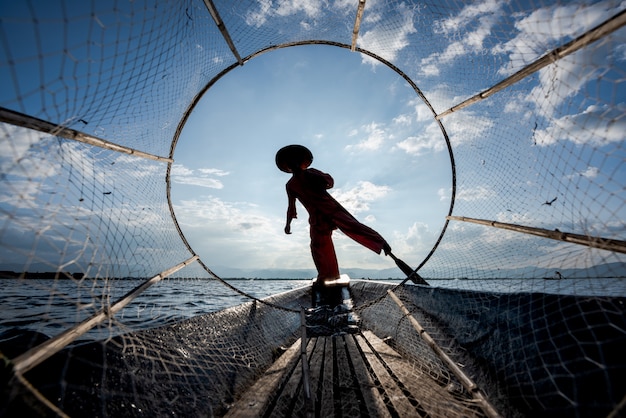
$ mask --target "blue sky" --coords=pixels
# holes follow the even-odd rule
[[[390,242],[395,254],[414,266],[421,262],[438,238],[450,205],[451,165],[444,138],[429,109],[399,75],[379,62],[336,46],[295,46],[266,53],[229,72],[209,89],[192,113],[176,146],[172,176],[172,198],[177,220],[194,251],[219,275],[221,265],[248,268],[313,268],[309,250],[307,215],[302,207],[290,237],[283,233],[287,201],[284,186],[289,177],[274,166],[275,151],[292,142],[309,146],[315,157],[313,166],[335,177],[334,196],[360,220],[378,231]],[[621,239],[624,235],[624,166],[626,31],[623,27],[601,42],[556,62],[484,101],[442,118],[454,149],[458,184],[454,214]],[[160,156],[166,155],[177,125],[189,102],[211,77],[234,60],[201,1],[186,10],[162,2],[163,14],[155,14],[152,3],[122,2],[119,10],[83,2],[67,9],[13,2],[2,5],[0,28],[6,40],[0,47],[2,80],[11,80],[10,88],[0,89],[1,105]],[[0,163],[4,183],[0,191],[2,265],[45,260],[52,269],[80,259],[81,267],[114,262],[133,268],[135,263],[155,268],[145,253],[179,240],[164,202],[164,165],[1,124]],[[451,4],[445,11],[434,5],[402,3],[393,6],[368,0],[359,36],[359,46],[394,62],[418,85],[438,113],[506,77],[625,8],[626,4],[616,0],[570,4],[485,1]],[[453,222],[436,254],[445,269],[451,259],[457,267],[498,267],[503,259],[510,266],[581,266],[618,259],[563,243],[531,241],[524,235]],[[243,12],[220,6],[226,25],[260,37],[238,35],[237,44],[243,56],[269,44],[312,33],[340,37],[350,33],[356,1],[323,2],[290,0],[270,4],[259,2]],[[395,265],[337,233],[335,241],[341,268],[387,268]],[[185,256],[173,251],[176,262]],[[557,197],[553,206],[542,203]]]
[[[336,185],[330,192],[360,220],[380,232],[391,244],[395,254],[415,260],[429,251],[440,232],[450,200],[441,198],[441,191],[451,188],[451,167],[443,136],[433,139],[441,143],[415,155],[408,153],[398,145],[418,132],[426,125],[416,117],[420,100],[412,88],[396,73],[385,66],[368,64],[360,53],[333,46],[316,45],[292,47],[266,53],[231,71],[206,93],[184,128],[175,152],[175,164],[172,176],[172,195],[177,218],[185,235],[196,252],[219,273],[219,265],[265,268],[313,268],[309,250],[307,212],[299,205],[299,218],[293,223],[293,235],[283,234],[287,201],[284,187],[290,176],[278,170],[274,163],[275,152],[284,145],[296,143],[309,147],[315,156],[313,166],[332,175]],[[394,262],[357,245],[338,231],[334,235],[341,267],[381,268],[392,267]]]

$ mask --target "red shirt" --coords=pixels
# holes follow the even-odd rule
[[[309,168],[294,174],[291,179],[287,182],[286,187],[289,203],[287,214],[288,219],[297,218],[295,203],[295,198],[299,200],[309,213],[309,224],[316,225],[322,220],[332,222],[333,215],[340,211],[348,212],[326,191],[334,186],[334,180],[330,175],[313,168]]]

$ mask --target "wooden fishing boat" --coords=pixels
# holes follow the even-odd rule
[[[500,294],[430,288],[426,286],[397,286],[369,281],[352,283],[352,294],[362,321],[360,332],[308,336],[301,322],[301,308],[310,305],[310,287],[301,288],[257,302],[249,303],[166,326],[66,348],[23,376],[29,383],[14,378],[8,387],[7,416],[19,416],[29,411],[45,416],[57,413],[80,416],[304,416],[605,416],[619,403],[626,380],[626,363],[619,354],[626,341],[619,327],[626,326],[626,320],[620,311],[624,298],[583,298],[541,294]],[[593,334],[579,325],[594,322]],[[596,318],[600,306],[606,317],[602,323]],[[31,384],[47,401],[34,397]],[[558,357],[547,346],[559,346]],[[555,305],[569,311],[565,318]]]

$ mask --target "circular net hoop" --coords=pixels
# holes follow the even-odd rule
[[[410,261],[431,286],[426,289],[406,283],[395,291],[441,342],[459,344],[448,351],[464,361],[489,363],[479,380],[495,405],[514,414],[531,415],[538,411],[565,411],[574,415],[619,413],[625,385],[612,374],[625,370],[624,362],[606,353],[625,341],[624,306],[626,267],[626,87],[626,9],[621,1],[424,1],[339,1],[335,2],[188,0],[175,2],[143,1],[114,3],[30,0],[0,7],[0,146],[0,244],[3,282],[0,345],[11,385],[2,408],[9,415],[36,404],[37,411],[102,416],[179,412],[223,415],[246,387],[297,337],[300,306],[308,301],[305,289],[296,297],[270,296],[260,288],[250,290],[213,273],[211,255],[197,255],[180,228],[170,197],[170,176],[179,135],[196,104],[229,71],[277,48],[323,43],[361,54],[365,63],[390,67],[414,89],[423,122],[406,144],[408,151],[426,146],[431,132],[444,136],[453,173],[450,187],[440,194],[451,202],[437,241],[425,258]],[[359,312],[371,321],[372,330],[404,341],[396,347],[415,367],[415,375],[432,379],[436,388],[457,386],[444,364],[424,354],[425,344],[413,335],[406,316],[398,312],[388,329],[375,319],[395,308],[384,286],[370,286],[354,297]],[[473,407],[471,392],[448,390],[445,396],[436,390],[425,409],[432,415],[464,416],[484,413]],[[608,396],[594,403],[577,389],[575,398],[567,388],[591,375],[588,385],[603,385]],[[73,373],[85,364],[60,361],[83,353],[94,372],[77,380]],[[476,333],[499,333],[498,348],[477,347]],[[197,303],[199,297],[216,303],[199,306],[192,318],[178,306]],[[163,296],[178,286],[190,290],[186,295]],[[446,413],[433,405],[450,401],[457,405]],[[507,319],[491,317],[488,310],[498,308]],[[541,362],[555,357],[554,368]],[[553,325],[568,317],[559,330]],[[168,337],[158,329],[168,325]],[[522,362],[523,369],[506,369]],[[231,310],[213,312],[218,305]]]

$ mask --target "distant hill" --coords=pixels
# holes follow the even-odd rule
[[[301,279],[311,279],[317,276],[317,272],[313,269],[242,269],[230,267],[219,266],[211,269],[219,276],[223,278],[235,278],[239,277],[254,278]],[[393,268],[381,270],[354,268],[341,269],[341,273],[346,274],[355,279],[365,278],[376,279],[403,278],[403,274],[398,268]]]
[[[316,271],[312,269],[241,269],[221,266],[211,270],[223,278],[235,278],[239,277],[252,278],[278,278],[309,279],[316,276]],[[478,277],[517,278],[522,277],[555,278],[557,269],[550,269],[534,267],[525,267],[525,268],[491,270],[468,269],[464,270],[468,277]],[[587,268],[579,269],[558,269],[563,278],[585,278],[590,276],[599,278],[618,277],[626,278],[626,263],[608,263]],[[347,274],[354,279],[366,278],[375,279],[405,279],[405,275],[396,267],[381,270],[354,268],[342,268],[341,273]]]
[[[313,279],[317,274],[314,269],[247,269],[219,266],[209,266],[217,275],[223,278],[249,278],[272,279]],[[517,278],[524,277],[547,278],[555,278],[557,270],[534,267],[524,267],[526,268],[489,270],[483,270],[468,268],[463,270],[465,276],[469,278],[487,277],[492,278]],[[604,264],[582,269],[558,269],[563,279],[592,277],[603,278],[626,278],[626,263],[617,262]],[[356,268],[342,268],[341,273],[347,274],[354,279],[405,279],[403,274],[397,267],[379,270]],[[50,273],[50,266],[32,266],[28,278],[54,278],[55,273]],[[14,265],[0,265],[0,278],[9,278],[19,276],[20,266]],[[67,272],[64,276],[82,277],[78,272]],[[422,274],[426,279],[430,276],[425,270]]]

